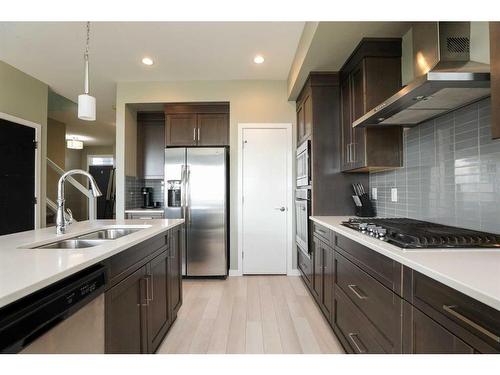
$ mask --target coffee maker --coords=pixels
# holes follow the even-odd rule
[[[154,207],[153,200],[153,188],[149,187],[143,187],[141,188],[141,192],[143,199],[143,203],[142,208],[152,208]]]

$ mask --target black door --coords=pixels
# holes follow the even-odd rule
[[[110,165],[108,166],[89,166],[89,173],[93,176],[96,181],[99,188],[103,195],[97,198],[97,219],[113,219],[113,209],[112,204],[113,200],[111,195],[107,201],[107,192],[111,174],[115,168]]]
[[[35,129],[8,121],[0,119],[0,235],[35,229],[35,158],[36,136]]]

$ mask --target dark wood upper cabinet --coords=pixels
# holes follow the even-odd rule
[[[297,124],[297,147],[307,139],[311,144],[310,164],[311,172],[311,215],[354,215],[351,182],[362,182],[366,186],[368,182],[368,175],[351,175],[342,173],[343,158],[341,145],[342,129],[340,124],[341,116],[341,90],[338,72],[311,72],[308,77],[296,100]]]
[[[305,125],[304,110],[303,103],[301,103],[297,105],[297,144],[301,144],[307,137],[305,131]]]
[[[137,160],[138,176],[148,179],[159,179],[163,178],[164,172],[165,127],[165,116],[163,112],[139,112],[137,116]]]
[[[169,104],[165,105],[166,124],[166,146],[222,146],[229,145],[229,103],[180,103],[178,104]]]
[[[228,114],[221,113],[223,114],[197,114],[197,124],[198,130],[197,139],[198,145],[207,146],[217,146],[229,144],[229,129],[228,122],[229,124]]]
[[[106,334],[105,347],[106,353],[121,353],[128,354],[147,353],[147,311],[146,288],[146,268],[144,265],[115,286],[106,293],[105,304],[106,319],[105,326],[105,336]]]
[[[491,83],[491,120],[492,138],[496,139],[500,138],[500,61],[500,22],[489,22],[490,38],[490,61]]]
[[[396,92],[401,88],[401,39],[397,38],[385,39],[365,38],[360,43],[343,67],[341,73],[342,157],[342,170],[352,172],[366,172],[396,168],[402,166],[402,127],[366,128],[352,128],[352,123]]]
[[[166,146],[197,146],[197,119],[196,114],[184,113],[182,114],[166,114]]]

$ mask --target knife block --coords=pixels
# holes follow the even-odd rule
[[[373,206],[368,194],[363,194],[358,196],[360,200],[362,205],[360,206],[355,206],[355,215],[359,217],[374,217],[376,216],[376,212],[374,207]]]

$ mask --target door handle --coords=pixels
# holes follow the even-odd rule
[[[286,208],[282,206],[283,207],[276,207],[275,210],[279,210],[279,211],[283,212],[287,209]]]

